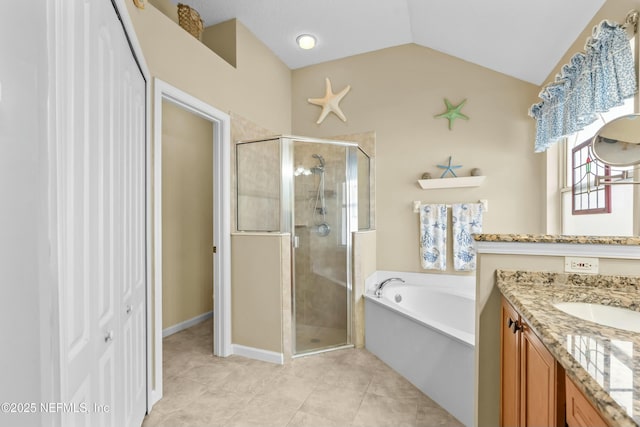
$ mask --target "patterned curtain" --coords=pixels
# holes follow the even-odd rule
[[[564,65],[554,82],[544,87],[539,96],[543,100],[530,108],[529,115],[536,120],[535,152],[545,151],[562,137],[575,133],[597,120],[597,113],[607,112],[610,108],[624,104],[624,100],[634,95],[636,91],[636,78],[632,52],[626,31],[623,26],[608,21],[604,21],[594,28],[592,36],[587,41],[584,53],[578,53],[572,57],[570,63]]]

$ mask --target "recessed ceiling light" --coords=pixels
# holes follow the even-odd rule
[[[314,48],[314,47],[316,43],[316,39],[314,36],[307,34],[302,34],[302,35],[297,36],[296,41],[300,48],[307,50]]]

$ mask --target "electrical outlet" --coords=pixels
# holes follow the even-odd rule
[[[578,273],[597,274],[599,267],[599,258],[573,257],[565,257],[565,272],[570,273]]]

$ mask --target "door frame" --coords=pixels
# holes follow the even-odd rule
[[[346,301],[347,312],[346,333],[346,343],[329,347],[333,349],[354,347],[353,334],[354,327],[353,286],[353,233],[358,231],[358,197],[357,152],[360,148],[358,143],[338,140],[326,140],[310,137],[297,137],[283,137],[281,143],[283,164],[295,165],[294,156],[296,143],[309,143],[321,146],[333,146],[345,148],[345,171],[346,195],[348,199],[345,223],[347,232],[346,245]],[[281,229],[289,233],[291,238],[292,292],[292,330],[291,351],[294,357],[303,356],[325,351],[324,347],[302,351],[298,351],[297,346],[295,293],[297,284],[296,280],[295,265],[296,252],[294,243],[295,237],[295,216],[296,210],[294,209],[295,193],[293,175],[289,175],[288,181],[286,177],[282,182],[281,194],[283,194],[281,209],[284,213],[282,216]],[[356,208],[353,207],[355,201]]]
[[[148,325],[149,334],[155,338],[153,351],[148,353],[148,364],[155,367],[155,388],[151,393],[151,406],[162,397],[162,211],[162,101],[166,100],[212,123],[213,129],[213,162],[214,200],[213,213],[214,245],[218,249],[214,258],[214,293],[214,330],[214,355],[224,357],[232,355],[231,338],[231,280],[230,217],[230,116],[193,96],[157,78],[154,78],[154,99],[153,176],[153,253],[154,263],[153,298],[154,322]]]

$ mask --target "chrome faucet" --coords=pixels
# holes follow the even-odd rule
[[[377,285],[374,294],[379,299],[382,295],[382,290],[384,286],[393,281],[399,281],[403,283],[405,283],[405,279],[394,277],[396,278],[390,278],[383,281]]]

